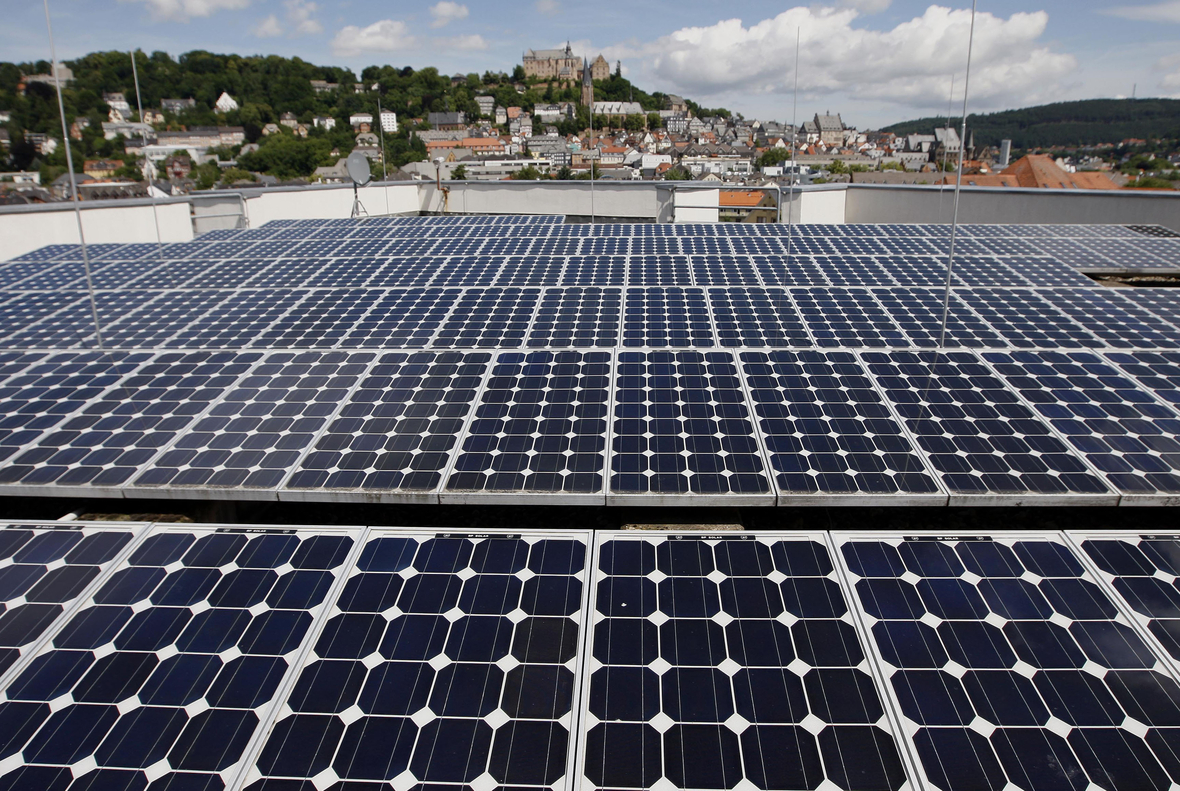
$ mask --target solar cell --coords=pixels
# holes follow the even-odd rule
[[[861,288],[814,288],[793,288],[788,291],[816,345],[823,348],[909,346],[910,342],[868,290]]]
[[[1180,722],[1180,685],[1061,537],[1051,534],[1010,533],[992,536],[941,537],[861,534],[833,534],[860,619],[872,636],[873,654],[917,761],[922,782],[946,791],[986,788],[1000,789],[1169,788],[1175,768],[1176,723]]]
[[[1034,348],[1043,347],[1069,349],[1096,348],[1104,346],[1103,342],[1044,298],[1039,291],[1016,291],[992,289],[976,289],[958,292],[958,296],[987,322],[1004,340],[1008,346],[1019,348]]]
[[[1049,301],[1111,347],[1120,348],[1176,348],[1180,343],[1180,330],[1112,290],[1082,289],[1054,289],[1038,292]]]
[[[697,788],[822,788],[898,790],[911,787],[877,688],[873,680],[822,535],[786,534],[711,536],[675,534],[652,537],[600,531],[596,555],[598,583],[593,593],[594,625],[587,648],[588,679],[583,692],[581,787],[600,789]]]
[[[509,348],[521,346],[527,337],[540,299],[540,288],[488,288],[466,290],[458,300],[431,343],[432,347]]]
[[[339,587],[338,580],[351,561],[358,533],[355,529],[277,530],[175,526],[155,528],[52,635],[5,691],[7,761],[0,767],[6,787],[63,790],[73,782],[74,788],[233,788],[258,729],[310,640],[312,624]]]
[[[622,290],[618,288],[578,287],[545,289],[530,330],[526,346],[531,347],[613,347],[619,345],[622,303]]]
[[[715,345],[706,297],[703,288],[627,288],[623,319],[623,347],[706,347]]]

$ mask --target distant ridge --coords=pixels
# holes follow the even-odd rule
[[[976,146],[997,145],[1004,139],[1011,139],[1014,147],[1023,149],[1056,146],[1078,146],[1108,143],[1115,144],[1127,139],[1180,138],[1180,99],[1097,99],[1058,103],[981,115],[968,115],[968,130],[974,132]],[[904,134],[924,132],[946,123],[945,117],[912,120],[884,127],[882,131]],[[951,120],[954,126],[961,124],[961,118]]]

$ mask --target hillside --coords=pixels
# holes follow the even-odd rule
[[[1126,139],[1180,138],[1180,100],[1164,99],[1098,99],[1053,104],[968,117],[968,129],[974,132],[976,145],[998,145],[1002,139],[1011,139],[1014,147],[1022,149],[1056,146],[1074,146],[1107,143],[1116,144]],[[904,134],[924,132],[946,123],[946,118],[923,118],[884,127],[882,131]]]

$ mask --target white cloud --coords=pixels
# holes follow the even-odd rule
[[[430,26],[434,28],[440,28],[452,22],[468,18],[469,10],[467,6],[448,0],[442,0],[429,9],[433,20]]]
[[[490,48],[487,42],[481,35],[476,34],[445,38],[436,39],[437,44],[451,49],[463,51],[481,51]]]
[[[886,10],[890,7],[892,0],[840,0],[839,5],[846,8],[852,8],[867,13],[878,13]]]
[[[323,32],[323,26],[319,21],[313,18],[313,14],[319,9],[316,3],[309,0],[285,0],[284,4],[287,10],[286,16],[293,29],[293,35],[303,35],[318,34]]]
[[[1166,22],[1180,23],[1180,0],[1166,0],[1166,1],[1148,5],[1122,6],[1105,9],[1103,13],[1132,20],[1143,21]]]
[[[971,11],[931,6],[924,13],[889,30],[876,31],[852,26],[860,14],[856,9],[817,7],[797,7],[747,27],[738,19],[723,20],[709,27],[687,27],[648,43],[610,48],[612,57],[639,60],[644,75],[687,95],[723,99],[734,94],[786,93],[791,85],[796,32],[801,29],[799,89],[810,96],[844,95],[856,99],[904,103],[916,107],[940,106],[951,74],[964,72]],[[1016,13],[1006,19],[983,12],[977,15],[971,82],[971,108],[1029,103],[1059,95],[1062,81],[1078,67],[1074,56],[1055,52],[1039,41],[1049,20],[1046,12]]]
[[[347,26],[338,31],[331,43],[332,52],[337,56],[342,57],[354,56],[364,53],[387,53],[410,48],[416,43],[406,24],[402,21],[386,19],[374,23],[364,28],[357,26]]]
[[[272,14],[259,22],[260,23],[251,31],[255,36],[261,38],[268,38],[281,36],[284,32],[283,28],[276,15]]]
[[[162,20],[171,21],[187,22],[192,18],[199,18],[208,17],[221,10],[240,10],[250,5],[250,0],[120,0],[120,2],[143,2],[147,7],[153,19],[158,21]]]
[[[535,7],[537,11],[543,14],[550,15],[558,13],[560,9],[560,3],[555,0],[537,0]]]
[[[1154,65],[1155,70],[1163,72],[1167,72],[1161,80],[1158,86],[1163,90],[1171,92],[1173,96],[1180,97],[1180,55],[1172,55],[1160,59]]]

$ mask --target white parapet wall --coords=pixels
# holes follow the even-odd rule
[[[153,242],[178,242],[192,240],[193,232],[189,202],[172,200],[158,202],[155,208],[148,200],[82,203],[82,226],[87,243],[122,243]],[[9,259],[50,244],[79,244],[78,227],[72,203],[6,207],[0,215],[0,261]]]
[[[687,189],[674,191],[674,223],[715,223],[719,221],[720,189]]]
[[[273,220],[288,219],[322,219],[347,218],[351,216],[354,199],[352,186],[333,186],[244,192],[246,217],[249,227],[255,228]],[[401,182],[392,184],[374,184],[359,189],[360,202],[366,213],[371,216],[390,214],[416,214],[422,209],[418,183]]]

